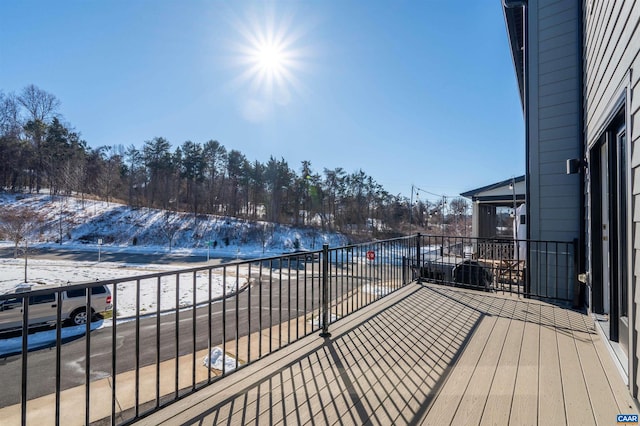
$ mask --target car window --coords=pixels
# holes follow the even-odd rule
[[[29,299],[29,304],[32,305],[36,304],[53,303],[55,302],[55,293],[50,293],[52,294],[47,294],[31,296]]]
[[[84,297],[86,294],[86,289],[78,289],[74,290],[69,290],[67,291],[67,295],[69,298]]]
[[[86,289],[75,289],[73,290],[68,290],[67,293],[67,297],[72,298],[81,297],[85,297],[86,295]],[[102,286],[96,286],[98,287],[93,287],[91,293],[92,295],[101,294],[105,294],[107,291],[106,287]]]
[[[102,286],[97,286],[99,287],[93,287],[91,293],[93,294],[91,295],[101,294],[105,294],[107,291],[106,287]]]
[[[20,309],[22,306],[22,297],[18,297],[20,298],[13,298],[4,300],[0,303],[0,307],[2,307],[2,310]]]

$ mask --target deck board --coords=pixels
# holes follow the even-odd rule
[[[476,424],[480,423],[489,392],[496,373],[497,363],[501,354],[510,323],[510,319],[497,315],[491,334],[487,340],[467,388],[457,410],[453,422],[455,424]]]
[[[518,304],[512,302],[509,307],[511,312],[505,312],[510,317],[509,322],[509,326],[502,351],[499,358],[495,375],[489,391],[487,401],[483,413],[481,421],[481,425],[494,425],[509,424],[512,398],[515,387],[518,363],[525,323],[522,321],[516,321],[512,319]]]
[[[634,414],[639,411],[637,405],[631,397],[626,387],[613,362],[609,353],[600,337],[595,330],[595,326],[591,320],[584,316],[581,316],[591,344],[589,350],[595,352],[595,358],[590,366],[594,372],[590,377],[593,387],[597,386],[598,390],[608,396],[611,395],[615,401],[615,404],[609,404],[608,409],[598,406],[597,415],[608,413],[608,416],[599,421],[600,424],[608,424],[613,407],[617,410],[616,414]]]
[[[541,305],[537,303],[527,303],[520,307],[523,315],[524,328],[516,371],[516,381],[512,397],[510,417],[509,424],[528,425],[537,424],[538,420],[539,371],[540,317]]]
[[[295,424],[331,425],[336,424],[406,425],[411,424],[610,424],[617,413],[637,413],[636,408],[588,316],[543,302],[510,296],[424,284],[414,284],[331,325],[331,338],[311,335],[282,349],[139,421],[140,425],[173,424],[272,424],[276,425]]]
[[[562,377],[559,358],[554,310],[554,306],[542,305],[541,310],[539,373],[538,416],[539,424],[553,424],[559,422],[563,425],[567,423],[564,398]]]
[[[450,373],[446,383],[437,396],[423,423],[428,424],[450,424],[453,420],[459,405],[468,387],[469,382],[477,366],[487,341],[493,330],[497,317],[484,317],[479,320],[478,326],[464,352]]]
[[[611,389],[592,340],[590,335],[596,333],[595,329],[586,327],[584,320],[580,315],[573,314],[568,316],[572,325],[572,331],[581,367],[585,371],[589,372],[585,377],[585,381],[588,393],[595,418],[596,424],[609,424],[615,415],[620,413],[617,401]]]
[[[586,385],[585,379],[577,350],[575,340],[568,313],[570,311],[554,308],[554,313],[557,326],[560,327],[560,331],[556,333],[561,374],[566,415],[568,425],[591,425],[595,424],[595,420],[591,404]]]

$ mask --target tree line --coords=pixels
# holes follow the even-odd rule
[[[162,136],[145,141],[140,148],[116,144],[92,148],[70,124],[64,122],[60,110],[60,101],[52,94],[30,84],[18,94],[0,92],[0,188],[11,191],[41,192],[44,188],[54,195],[96,196],[106,201],[121,201],[135,207],[145,207],[202,214],[212,214],[306,226],[316,226],[337,231],[378,233],[384,230],[400,230],[411,221],[414,226],[426,226],[430,216],[446,206],[420,201],[412,205],[406,197],[391,194],[361,169],[350,173],[341,168],[314,170],[310,161],[303,161],[297,171],[283,158],[270,157],[266,162],[251,161],[240,151],[228,148],[215,139],[202,142],[186,141],[175,146]]]

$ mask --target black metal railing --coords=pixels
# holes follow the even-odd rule
[[[314,332],[328,337],[331,324],[415,280],[563,301],[576,301],[577,242],[522,241],[419,235],[409,237],[319,250],[134,277],[0,295],[0,329],[18,318],[14,331],[4,331],[0,336],[0,372],[5,384],[0,395],[0,417],[11,424],[35,424],[44,418],[54,424],[65,424],[70,417],[84,424],[128,424]],[[81,319],[84,310],[93,321],[65,328],[62,323]],[[106,295],[112,308],[105,313],[96,312],[104,309]],[[37,324],[44,321],[54,324],[54,328]]]
[[[419,243],[416,255],[412,259],[414,278],[442,284],[511,293],[528,297],[563,301],[579,304],[579,284],[577,280],[579,258],[577,241],[569,242],[478,238],[419,235]]]
[[[0,367],[5,386],[0,397],[0,417],[16,424],[35,424],[45,418],[55,424],[65,424],[65,419],[73,418],[84,424],[126,424],[148,414],[312,333],[328,335],[330,324],[360,309],[411,282],[413,277],[411,268],[419,237],[414,236],[371,243],[288,254],[280,256],[54,288],[33,289],[24,293],[0,295],[0,327],[9,323],[6,318],[17,310],[20,323],[11,331],[4,330],[0,338],[0,352],[5,361]],[[76,307],[74,314],[84,310],[92,320],[82,325],[63,327],[63,323],[70,320],[71,301],[66,296],[73,291],[83,291],[82,309]],[[104,306],[88,288],[100,289],[107,287],[111,309],[100,313]],[[20,340],[12,350],[1,343]],[[43,315],[43,310],[55,310]]]

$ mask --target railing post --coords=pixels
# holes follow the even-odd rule
[[[417,278],[417,282],[420,283],[421,281],[422,264],[421,259],[421,234],[419,231],[416,236],[416,264]]]
[[[322,251],[323,251],[322,262],[322,331],[320,335],[322,337],[330,337],[330,334],[328,330],[329,326],[329,309],[328,290],[329,280],[328,276],[329,272],[329,248],[328,244],[323,244]]]
[[[580,272],[580,267],[581,253],[579,241],[577,238],[573,240],[573,245],[574,263],[573,261],[574,268],[573,281],[574,285],[573,306],[576,308],[581,308],[583,298],[581,293],[582,287],[580,282],[578,279],[578,275]]]
[[[29,314],[29,295],[27,294],[22,297],[22,308],[23,312],[22,321],[22,351],[21,358],[22,356],[21,371],[21,426],[27,426],[27,389],[28,367],[27,363],[28,361],[28,336]]]

